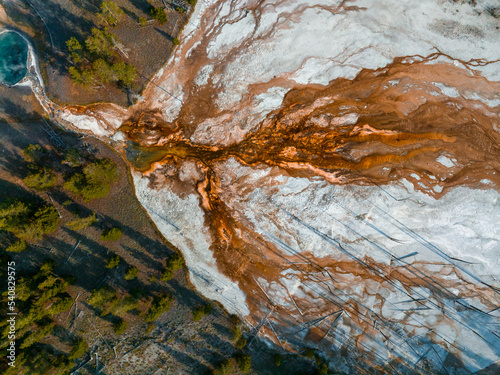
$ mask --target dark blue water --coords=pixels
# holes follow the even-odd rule
[[[27,70],[27,66],[28,46],[25,40],[18,34],[14,32],[5,32],[0,35],[0,82],[11,85],[15,84],[25,77]]]

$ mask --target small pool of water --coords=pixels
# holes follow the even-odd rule
[[[7,31],[0,34],[0,82],[5,84],[12,85],[16,84],[25,77],[27,70],[28,44],[18,33]]]

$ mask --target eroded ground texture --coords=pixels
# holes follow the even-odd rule
[[[144,93],[143,100],[127,110],[111,105],[60,108],[45,100],[44,104],[55,120],[113,141],[133,165],[137,196],[166,238],[184,253],[193,284],[208,297],[219,301],[231,312],[240,314],[261,335],[288,350],[316,347],[331,359],[331,368],[348,373],[361,373],[366,362],[390,373],[432,373],[444,367],[447,373],[465,374],[494,367],[500,356],[500,209],[499,205],[500,165],[500,53],[500,9],[495,1],[400,0],[318,1],[200,1],[182,36],[181,45]]]

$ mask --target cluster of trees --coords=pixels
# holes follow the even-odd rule
[[[23,251],[27,246],[27,241],[34,241],[38,240],[45,234],[54,232],[58,227],[60,220],[59,214],[53,205],[41,204],[33,202],[28,202],[17,199],[8,199],[0,204],[0,229],[12,233],[16,237],[16,241],[5,250],[12,252],[16,252]]]
[[[63,187],[68,190],[79,196],[82,196],[85,201],[105,197],[109,192],[112,183],[116,181],[119,176],[117,166],[112,160],[104,158],[105,159],[97,159],[85,165],[79,170],[68,177],[67,177]]]
[[[100,83],[108,83],[112,82],[117,83],[126,87],[130,86],[137,76],[136,67],[121,60],[117,52],[118,40],[116,36],[108,31],[108,26],[113,27],[118,25],[125,12],[113,1],[103,1],[100,7],[100,11],[96,15],[102,22],[102,28],[92,28],[91,35],[87,37],[82,45],[79,40],[74,37],[70,38],[66,43],[70,57],[74,65],[68,69],[71,78],[77,83],[87,87]]]
[[[115,163],[111,160],[106,158],[89,161],[82,157],[77,149],[70,149],[65,153],[62,163],[70,166],[76,169],[74,173],[70,175],[65,179],[64,188],[82,197],[87,201],[92,199],[105,197],[108,194],[111,184],[117,180],[119,176],[118,169]],[[24,183],[28,187],[42,192],[55,186],[57,182],[57,175],[55,169],[44,162],[47,158],[47,151],[40,146],[31,144],[22,151],[24,159],[29,163],[28,168],[29,172],[24,179]],[[95,222],[95,216],[93,217],[83,218],[78,222],[69,224],[81,229]]]
[[[57,174],[47,166],[41,165],[43,160],[47,155],[47,151],[43,149],[40,145],[33,145],[31,144],[22,151],[24,159],[29,163],[28,167],[29,173],[23,180],[26,186],[39,191],[43,191],[52,188],[57,182]]]
[[[73,300],[67,292],[68,287],[75,282],[75,277],[63,277],[54,272],[55,263],[47,260],[35,273],[20,275],[16,282],[16,309],[18,313],[16,321],[16,342],[20,350],[16,362],[15,373],[27,373],[31,374],[48,373],[54,368],[62,372],[67,371],[75,364],[71,361],[83,356],[89,347],[82,340],[78,340],[67,358],[50,353],[51,347],[40,342],[51,334],[57,325],[53,317],[71,308]],[[9,343],[8,336],[11,329],[6,318],[0,324],[1,339],[0,347],[5,348]],[[2,295],[6,300],[8,297],[8,291],[3,291]],[[40,361],[34,360],[39,357]],[[9,374],[8,370],[4,373]]]
[[[126,87],[131,86],[137,75],[136,67],[121,60],[117,52],[117,37],[113,34],[109,32],[107,28],[100,29],[96,28],[92,28],[91,35],[87,37],[83,45],[74,37],[70,38],[66,43],[71,59],[74,64],[68,70],[72,79],[77,83],[87,87],[100,83],[109,83],[114,82]]]

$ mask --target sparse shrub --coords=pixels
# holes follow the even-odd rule
[[[171,270],[167,269],[161,274],[161,280],[166,282],[167,281],[171,280],[173,278],[174,274]]]
[[[32,188],[36,190],[41,191],[46,190],[52,188],[56,184],[57,180],[57,176],[53,171],[46,167],[31,167],[32,171],[23,180],[25,184],[28,188]]]
[[[113,327],[115,334],[120,335],[124,333],[126,331],[127,327],[127,323],[122,319],[121,319],[114,323]]]
[[[139,25],[143,27],[147,25],[147,21],[144,17],[140,17],[139,20]]]
[[[188,3],[193,6],[196,5],[197,1],[198,0],[187,0]]]
[[[247,344],[247,340],[245,338],[241,337],[240,339],[236,341],[235,346],[235,347],[239,349],[243,349],[246,345]]]
[[[167,294],[162,294],[164,295],[159,296],[154,299],[148,312],[145,317],[145,322],[151,322],[155,320],[163,313],[169,310],[170,306],[174,299],[171,295]]]
[[[172,41],[175,46],[177,46],[181,43],[180,42],[178,38],[173,38],[173,39]]]
[[[323,363],[323,359],[317,354],[319,353],[314,353],[314,359],[317,366],[320,367]]]
[[[212,305],[210,304],[205,304],[207,305],[200,306],[196,308],[192,311],[193,319],[194,321],[198,321],[202,319],[203,317],[204,316],[210,314],[212,310]]]
[[[9,246],[5,249],[7,252],[21,252],[27,249],[28,246],[26,241],[22,240],[18,240]]]
[[[116,26],[124,15],[124,11],[113,1],[103,1],[100,7],[101,12],[97,14],[99,16],[106,22],[111,26]]]
[[[121,258],[117,255],[116,255],[112,257],[108,259],[108,260],[105,267],[109,269],[111,269],[115,268],[120,264],[121,260]]]
[[[104,303],[110,300],[115,297],[116,293],[114,291],[107,287],[102,287],[98,289],[95,289],[92,293],[91,297],[89,298],[88,302],[91,306],[98,307],[102,306]]]
[[[306,348],[304,352],[304,356],[309,359],[313,359],[315,352],[314,350],[310,348]]]
[[[328,365],[324,363],[318,367],[317,372],[316,370],[317,375],[328,375],[329,372]]]
[[[233,370],[233,364],[231,360],[227,359],[223,361],[212,371],[212,374],[215,375],[230,375]]]
[[[100,237],[102,240],[109,241],[116,241],[120,239],[122,237],[123,233],[122,229],[117,227],[115,227],[104,230]]]
[[[146,335],[152,332],[155,327],[154,323],[150,323],[146,326],[145,333]]]
[[[46,151],[39,145],[37,143],[36,145],[30,144],[29,146],[22,150],[22,153],[25,160],[32,163],[38,162],[44,155]]]
[[[168,19],[164,9],[163,7],[155,7],[157,8],[152,8],[150,11],[150,13],[153,19],[157,20],[161,25],[167,22]]]
[[[275,354],[273,357],[273,362],[274,362],[276,366],[281,366],[282,360],[282,355],[278,354]]]
[[[83,159],[78,149],[74,148],[71,148],[65,152],[63,163],[68,164],[73,167],[77,167],[82,165],[83,161]]]
[[[126,272],[124,277],[126,281],[127,280],[131,280],[136,279],[139,271],[137,267],[130,267]]]
[[[66,226],[72,230],[82,230],[90,226],[96,222],[97,221],[95,213],[94,213],[84,218],[78,218],[70,221],[66,223]]]
[[[169,258],[166,263],[166,269],[171,269],[169,270],[175,271],[183,267],[185,262],[181,255],[176,253]]]
[[[88,350],[89,348],[87,342],[81,338],[80,337],[73,345],[71,350],[68,355],[69,360],[74,360],[79,358],[85,354]]]
[[[149,279],[150,282],[152,283],[156,282],[157,279],[155,275],[151,275]]]
[[[251,359],[250,355],[244,354],[240,354],[235,357],[235,358],[237,365],[241,372],[246,373],[251,369]]]

